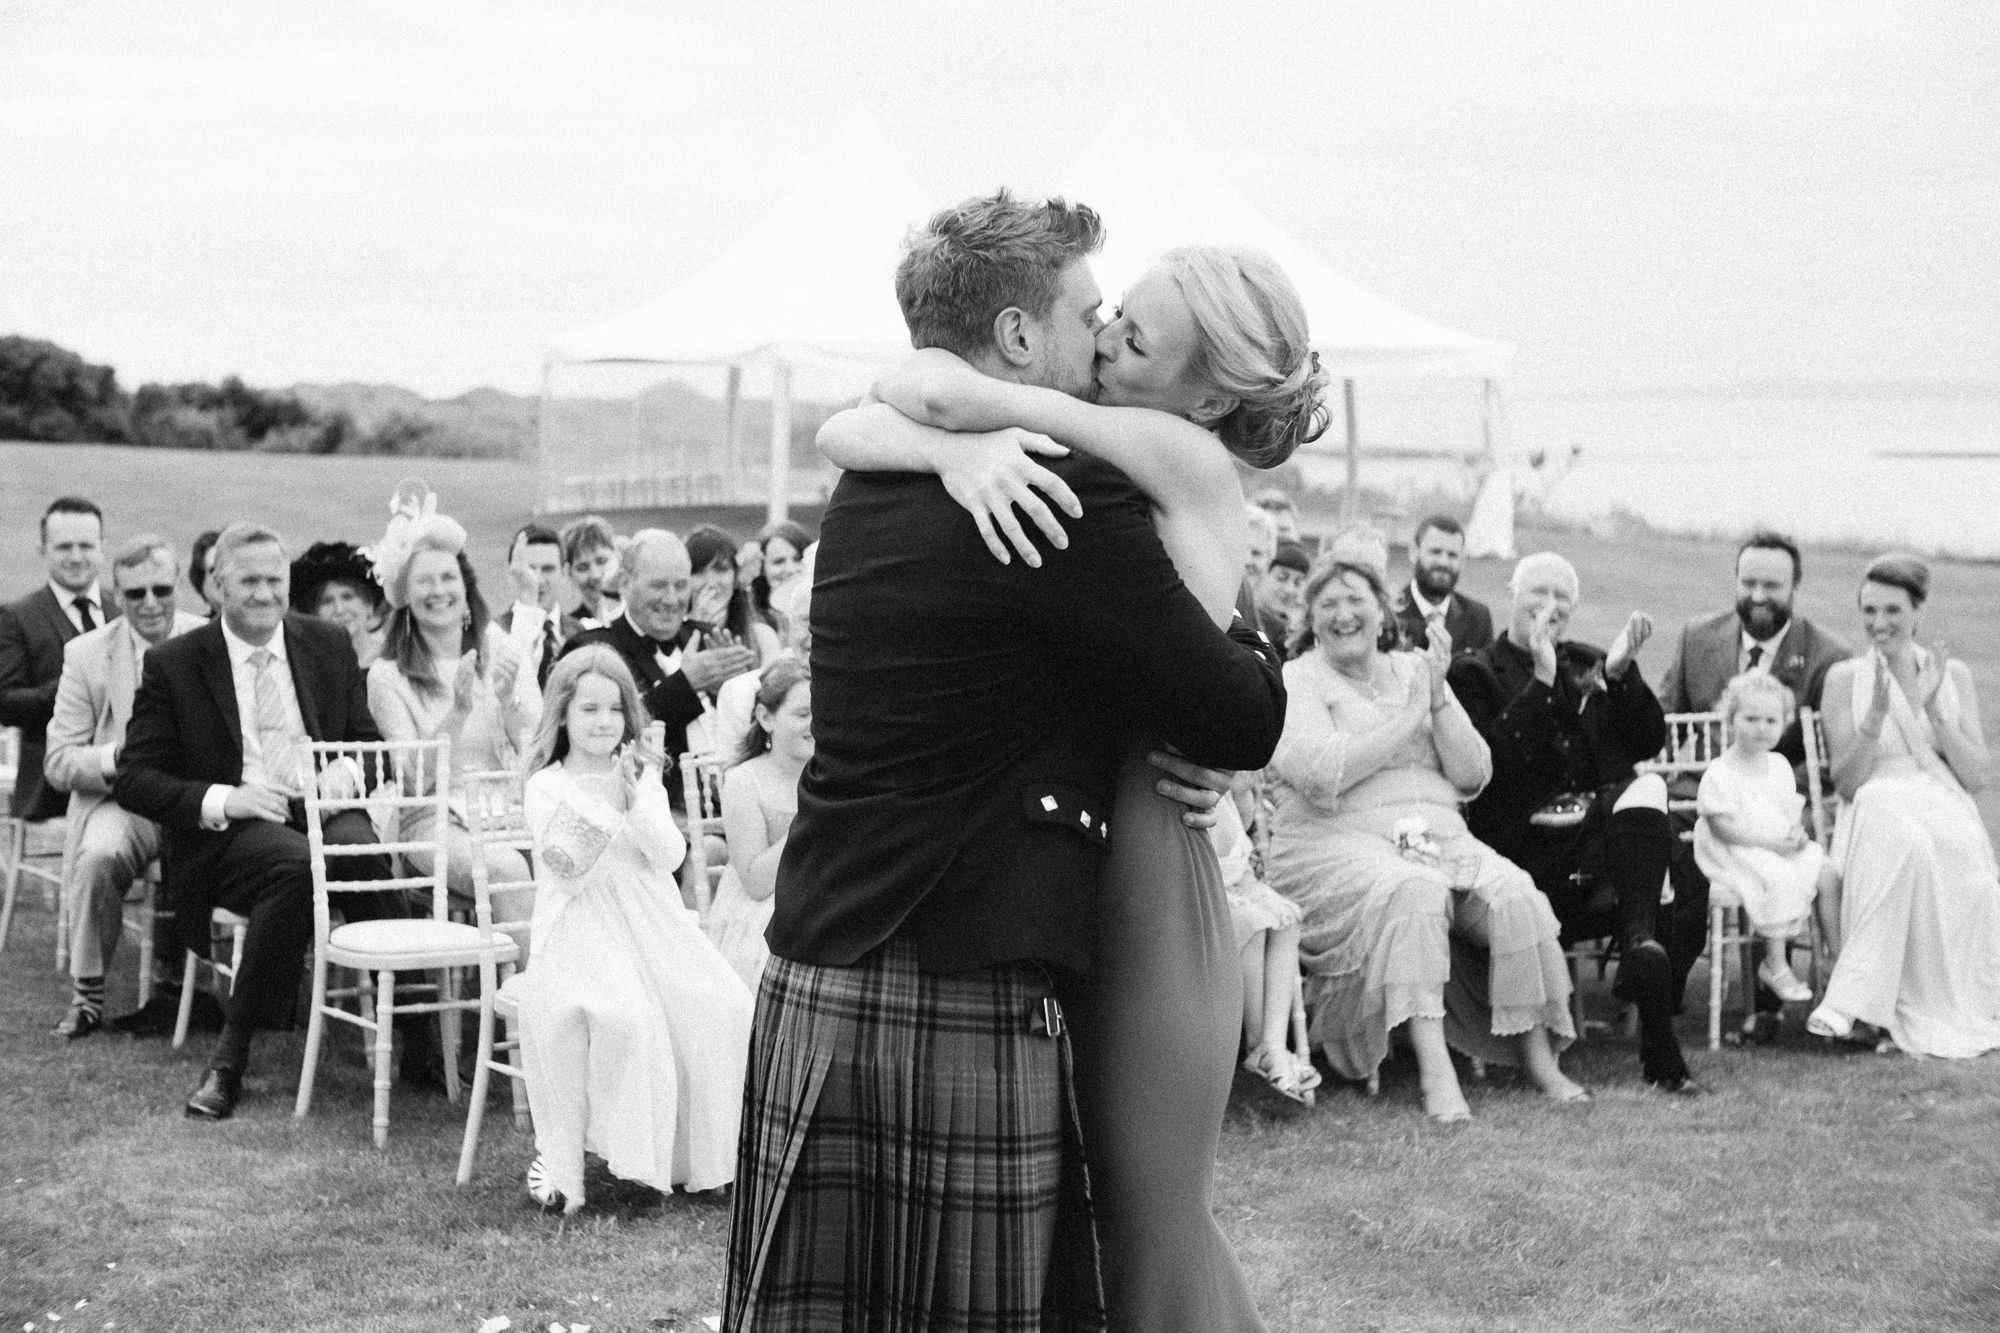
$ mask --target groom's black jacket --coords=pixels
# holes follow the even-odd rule
[[[1090,904],[1104,852],[1120,745],[1131,739],[1174,748],[1205,766],[1243,770],[1265,766],[1281,734],[1286,699],[1278,665],[1253,629],[1219,632],[1184,585],[1152,528],[1145,499],[1116,468],[1081,456],[1049,462],[1082,501],[1084,517],[1067,522],[1069,548],[1044,551],[1044,568],[995,561],[968,516],[930,475],[848,473],[837,483],[821,532],[811,613],[815,755],[806,769],[779,873],[768,942],[785,959],[848,966],[894,936],[912,942],[926,971],[952,972],[1023,959],[1053,963],[1081,975],[1088,967]]]

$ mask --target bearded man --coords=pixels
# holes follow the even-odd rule
[[[1413,578],[1399,596],[1395,611],[1407,645],[1420,650],[1429,646],[1429,625],[1442,621],[1455,655],[1479,651],[1493,642],[1494,632],[1491,611],[1485,604],[1456,590],[1465,559],[1465,538],[1462,524],[1445,514],[1426,518],[1414,531],[1409,549]]]

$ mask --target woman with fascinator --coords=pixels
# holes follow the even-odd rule
[[[391,607],[381,654],[368,669],[368,705],[382,734],[390,742],[448,738],[453,779],[474,771],[514,768],[540,720],[542,701],[532,670],[525,670],[519,652],[490,618],[464,550],[468,537],[459,522],[435,512],[435,498],[420,483],[405,482],[391,505],[392,517],[381,541],[373,549],[373,575]],[[463,813],[454,802],[451,827],[443,831],[449,891],[456,897],[472,897],[472,845]],[[525,860],[509,849],[488,850],[491,877],[518,882],[528,878]],[[429,807],[402,811],[401,837],[414,841],[434,837]],[[419,852],[410,858],[421,874],[431,871],[430,857]],[[505,917],[526,916],[526,903],[517,911],[503,902],[495,910]]]
[[[369,555],[349,542],[329,541],[315,543],[290,564],[290,602],[292,611],[337,624],[348,632],[361,668],[367,669],[381,653],[388,609],[383,589],[374,579]]]

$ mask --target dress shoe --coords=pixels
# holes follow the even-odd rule
[[[218,1121],[230,1118],[240,1097],[242,1077],[240,1070],[211,1068],[206,1072],[202,1081],[185,1106],[185,1114],[191,1118]]]
[[[1648,938],[1629,944],[1624,951],[1613,988],[1615,998],[1644,1006],[1650,1004],[1664,1007],[1669,1001],[1672,967],[1665,949],[1657,940]]]
[[[104,1025],[101,1010],[74,1003],[53,1030],[54,1035],[68,1041],[82,1040],[98,1032]]]
[[[1695,1079],[1692,1074],[1685,1072],[1676,1076],[1649,1080],[1654,1088],[1665,1094],[1682,1097],[1691,1098],[1708,1095],[1710,1089]]]

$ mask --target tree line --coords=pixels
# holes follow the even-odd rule
[[[487,456],[515,454],[514,441],[484,437],[492,432],[468,432],[460,421],[435,418],[419,410],[390,410],[365,423],[343,408],[317,404],[293,391],[256,389],[232,374],[217,383],[144,384],[130,393],[119,384],[114,367],[95,364],[54,342],[18,336],[0,336],[0,439],[56,443],[106,443],[193,450],[325,454]]]

